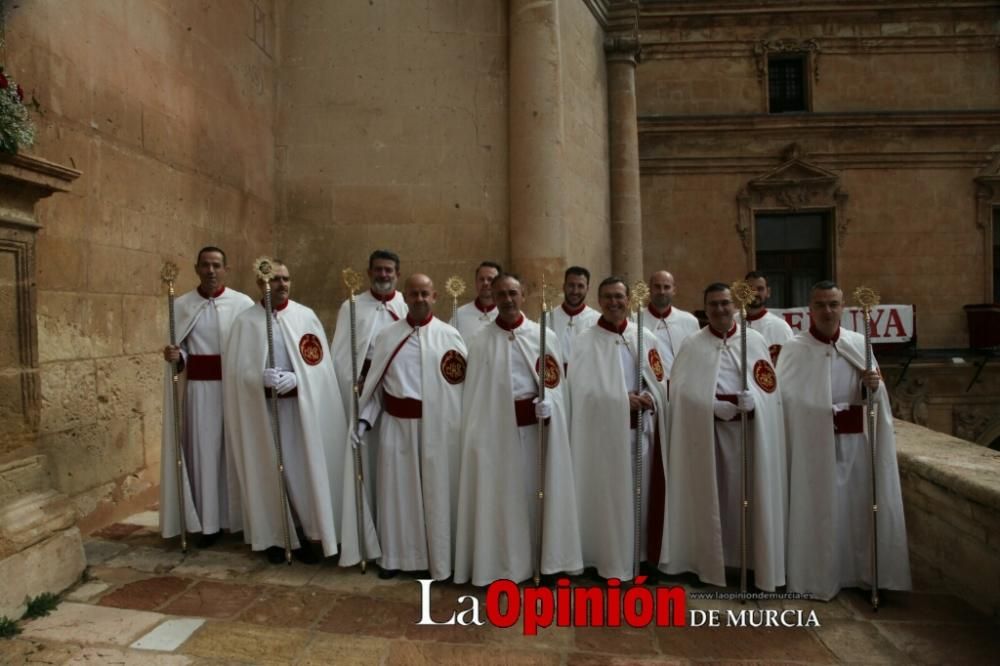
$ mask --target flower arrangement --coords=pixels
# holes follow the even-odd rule
[[[24,103],[24,90],[0,66],[0,153],[15,154],[21,148],[28,147],[33,144],[35,131],[34,125],[29,117],[27,108]]]

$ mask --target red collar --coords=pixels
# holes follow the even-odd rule
[[[474,306],[481,312],[486,313],[493,311],[496,307],[496,304],[494,303],[487,307],[483,305],[477,297],[473,302]]]
[[[647,307],[650,314],[658,319],[664,319],[670,316],[672,312],[672,305],[668,306],[668,308],[661,314],[656,311],[650,302]]]
[[[602,315],[598,320],[598,324],[601,328],[620,335],[625,331],[628,325],[628,319],[623,320],[618,326],[609,321]]]
[[[569,308],[564,300],[561,306],[563,310],[568,316],[573,317],[583,312],[587,307],[585,302],[580,304],[577,308]]]
[[[840,332],[840,326],[833,336],[829,337],[825,335],[816,328],[814,324],[810,324],[809,332],[815,339],[825,344],[831,344],[838,341]]]
[[[285,303],[280,306],[272,306],[272,310],[276,312],[280,312],[286,308],[290,302],[290,299],[286,299]],[[260,302],[262,307],[266,307],[263,298]]]
[[[734,322],[730,330],[724,336],[718,332],[710,325],[707,327],[712,334],[718,338],[723,339],[727,339],[735,334],[737,330],[737,324]]]
[[[746,317],[746,321],[750,322],[759,320],[766,316],[767,312],[767,308],[762,308],[760,312],[754,315],[748,313]]]
[[[375,299],[384,303],[387,303],[395,298],[396,294],[395,288],[388,294],[384,296],[377,294],[374,290],[370,289],[370,293]]]
[[[524,320],[523,313],[519,313],[518,319],[511,325],[506,324],[499,316],[494,320],[497,325],[502,329],[507,331],[511,331],[519,327],[523,324]]]
[[[425,320],[421,322],[417,322],[413,320],[409,314],[407,314],[406,319],[407,323],[412,327],[417,328],[424,326],[428,324],[432,321],[433,317],[433,313],[429,313]]]
[[[225,286],[220,287],[219,289],[210,295],[206,295],[203,291],[200,285],[197,288],[199,295],[206,299],[212,299],[217,298],[222,295],[225,290]]]

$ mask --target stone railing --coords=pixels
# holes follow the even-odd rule
[[[896,420],[897,448],[912,565],[916,579],[938,585],[1000,620],[1000,453],[908,422]]]

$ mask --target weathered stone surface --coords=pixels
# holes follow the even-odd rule
[[[0,560],[0,615],[18,619],[25,610],[25,599],[46,592],[58,594],[76,582],[85,568],[84,554],[79,531],[74,527],[59,532],[43,541]]]
[[[208,622],[184,645],[184,653],[209,658],[216,660],[230,660],[260,664],[291,664],[301,655],[307,642],[308,634],[300,630],[284,628],[272,628],[259,625],[230,622]]]
[[[99,605],[119,608],[141,610],[155,610],[162,606],[185,591],[192,584],[192,580],[171,576],[150,578],[126,584],[101,598]]]
[[[48,616],[30,621],[26,625],[23,632],[24,637],[87,644],[98,644],[127,645],[164,619],[163,615],[140,611],[106,608],[84,604],[64,602]]]
[[[391,642],[385,639],[366,637],[320,634],[307,645],[304,654],[297,663],[301,666],[324,666],[331,663],[343,664],[347,666],[364,666],[384,663],[390,650]]]

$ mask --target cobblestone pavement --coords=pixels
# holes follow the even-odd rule
[[[57,609],[46,617],[20,622],[21,634],[0,642],[0,664],[147,664],[169,666],[187,664],[543,664],[579,666],[667,663],[995,663],[1000,650],[1000,632],[989,619],[958,599],[924,585],[921,592],[885,595],[879,612],[873,613],[863,592],[849,589],[830,603],[765,599],[745,604],[719,599],[688,599],[688,610],[719,611],[721,627],[541,627],[537,636],[525,636],[521,622],[506,630],[493,626],[421,626],[421,584],[403,574],[392,580],[380,580],[373,570],[362,576],[357,569],[342,569],[330,561],[317,565],[273,565],[244,546],[238,536],[226,536],[209,549],[181,552],[176,539],[165,543],[156,533],[156,513],[149,511],[108,527],[86,540],[89,567],[84,581],[66,593]],[[820,627],[726,627],[727,612],[780,610],[813,611]],[[470,594],[483,601],[486,592],[469,587],[434,583],[429,594],[433,617],[440,622],[473,603],[458,597]],[[667,578],[662,584],[684,586],[700,594],[714,588],[692,587],[686,579]],[[480,618],[486,620],[485,604],[481,604]]]

